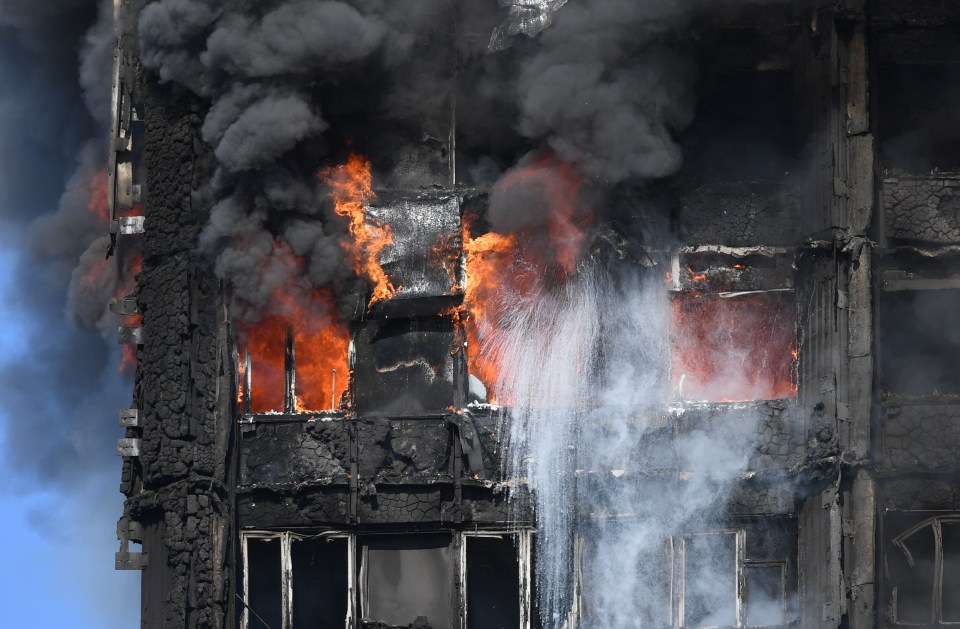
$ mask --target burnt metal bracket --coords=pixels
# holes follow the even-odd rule
[[[111,311],[115,314],[125,316],[130,316],[140,314],[140,311],[136,296],[135,294],[129,294],[123,297],[112,299],[109,306]]]
[[[118,342],[123,345],[143,345],[143,328],[139,326],[120,326],[118,332]]]
[[[115,570],[142,570],[148,566],[148,554],[143,552],[130,552],[129,547],[130,542],[143,543],[144,531],[140,523],[132,520],[124,515],[117,523],[117,537],[120,543],[120,549],[115,555]]]
[[[132,428],[140,427],[140,412],[138,408],[128,408],[124,409],[121,409],[119,413],[119,423],[121,427]]]
[[[350,443],[349,447],[350,455],[349,454],[350,474],[349,513],[349,524],[355,524],[358,522],[359,500],[359,447],[358,440],[357,419],[352,419],[347,424]]]
[[[297,409],[296,388],[296,369],[295,346],[294,335],[292,329],[288,329],[286,339],[284,359],[284,372],[285,376],[284,397],[284,411],[287,413],[295,413]]]
[[[252,413],[252,361],[249,349],[246,349],[244,355],[242,376],[243,380],[242,385],[243,392],[241,403],[241,411],[245,417]]]
[[[483,465],[482,455],[477,434],[472,415],[468,411],[450,415],[446,420],[455,428],[460,447],[460,452],[463,459],[463,471],[469,475],[479,474],[483,475],[485,471]]]
[[[145,216],[134,216],[122,217],[118,218],[119,234],[124,235],[142,234],[145,230]]]
[[[123,457],[139,457],[141,448],[142,440],[138,438],[122,438],[117,440],[117,455]]]

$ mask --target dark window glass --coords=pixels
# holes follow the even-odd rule
[[[269,539],[247,538],[248,568],[248,578],[249,590],[247,594],[248,614],[248,629],[279,629],[282,625],[281,539]]]
[[[883,294],[880,301],[880,338],[883,388],[892,392],[913,395],[931,394],[935,391],[953,394],[960,393],[960,331],[960,327],[948,324],[960,309],[960,289],[891,292]]]
[[[946,622],[960,622],[960,522],[942,522],[942,620]]]
[[[746,593],[746,618],[747,626],[776,626],[785,624],[784,614],[783,567],[779,566],[749,566],[745,567]]]
[[[732,626],[736,624],[736,543],[734,534],[706,534],[690,536],[684,540],[684,627]]]
[[[315,538],[302,540],[291,540],[291,554],[293,573],[293,629],[344,629],[347,612],[348,592],[348,544],[346,539]]]
[[[425,618],[432,629],[445,629],[453,626],[453,562],[449,536],[394,536],[368,537],[364,542],[364,555],[366,580],[363,610],[364,617],[391,625],[409,625],[419,618]]]
[[[887,66],[880,70],[879,127],[880,155],[883,165],[912,172],[923,173],[934,167],[949,169],[960,167],[960,125],[952,105],[960,98],[960,73],[955,65],[916,65]]]
[[[512,538],[468,537],[466,543],[467,612],[469,629],[519,629],[520,605],[520,585],[519,562],[516,545]]]
[[[685,148],[684,173],[706,180],[741,180],[778,179],[797,168],[799,149],[792,76],[789,71],[767,71],[763,72],[717,72],[706,75],[701,90],[697,113],[693,123],[682,135]],[[737,155],[737,159],[730,159],[729,155]]]
[[[897,618],[900,622],[915,624],[931,624],[933,613],[933,598],[935,571],[935,540],[932,526],[925,526],[902,542],[914,561],[912,567],[904,554],[898,548],[899,560],[891,563],[891,576],[897,584]]]

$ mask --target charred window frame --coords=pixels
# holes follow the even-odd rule
[[[512,600],[507,603],[512,607],[495,626],[507,629],[514,627],[521,629],[532,629],[538,625],[534,618],[532,575],[532,564],[533,534],[531,530],[507,532],[479,531],[464,533],[460,547],[460,580],[459,584],[461,595],[461,627],[468,629],[485,629],[491,626],[487,606],[490,602],[491,584],[481,581],[478,577],[494,579],[499,577],[503,580],[496,584],[496,590],[502,594],[513,589],[517,597],[515,609]],[[496,546],[504,550],[512,546],[515,551],[512,555],[502,552],[496,553],[488,552]],[[481,553],[488,559],[493,559],[492,565],[478,566],[478,562],[482,560]],[[515,612],[516,624],[509,618]],[[497,575],[498,568],[506,570]],[[509,569],[516,569],[512,576]]]
[[[663,591],[651,598],[651,608],[644,610],[644,622],[656,626],[693,629],[738,629],[789,626],[795,618],[797,610],[791,608],[791,594],[797,586],[795,575],[792,579],[790,572],[796,567],[786,553],[795,552],[795,531],[783,538],[779,523],[764,533],[754,525],[694,532],[665,539],[662,548],[645,555],[643,560],[662,566]]]
[[[538,625],[534,617],[532,585],[532,564],[533,532],[529,530],[478,530],[466,532],[441,531],[410,533],[359,533],[336,531],[312,535],[289,532],[249,531],[241,534],[243,564],[241,629],[293,629],[319,616],[317,611],[304,610],[304,606],[317,607],[317,597],[325,599],[327,606],[339,608],[332,618],[328,609],[324,615],[325,627],[363,628],[365,620],[391,622],[389,617],[374,617],[391,601],[376,598],[370,578],[388,581],[400,573],[387,574],[400,561],[419,560],[410,554],[422,550],[427,554],[418,558],[441,568],[446,577],[449,616],[430,626],[470,629],[490,627],[491,612],[497,614],[496,626],[506,629],[532,629]],[[343,555],[332,569],[334,575],[318,575],[300,567],[305,561],[297,545],[335,542]],[[415,579],[399,586],[423,591],[424,579]],[[393,618],[407,625],[417,618]],[[382,559],[377,574],[371,575],[371,568]],[[430,571],[430,565],[419,567],[427,576]],[[371,557],[371,551],[384,553],[380,558]],[[309,597],[302,597],[303,588],[311,592]]]
[[[316,535],[305,535],[289,532],[243,532],[241,536],[243,563],[243,607],[241,618],[241,629],[292,629],[297,618],[304,611],[295,595],[296,586],[311,576],[308,569],[296,570],[301,554],[295,551],[294,545],[300,543],[334,542],[343,554],[341,561],[342,574],[338,574],[337,566],[333,561],[330,572],[335,580],[339,576],[345,585],[340,604],[335,603],[336,593],[330,591],[328,603],[332,602],[342,610],[344,619],[342,624],[337,623],[335,618],[329,618],[330,626],[352,628],[355,624],[354,578],[355,537],[347,533],[333,532]],[[303,598],[305,603],[317,602],[315,598]]]
[[[960,587],[960,514],[929,516],[890,539],[893,548],[888,548],[888,559],[885,563],[887,576],[891,581],[890,610],[894,624],[900,626],[960,626],[960,601],[949,595]],[[908,517],[916,518],[917,514],[904,514]]]
[[[883,269],[881,277],[881,291],[878,302],[876,343],[878,347],[879,363],[878,374],[881,387],[885,394],[909,398],[929,398],[960,394],[955,375],[960,364],[957,352],[960,347],[960,335],[955,328],[945,324],[960,305],[960,291],[956,277],[925,277],[923,272],[909,272],[899,269]]]
[[[926,173],[932,169],[953,170],[960,168],[960,151],[957,147],[960,139],[960,126],[951,106],[960,95],[960,29],[955,26],[940,26],[936,28],[912,26],[908,27],[878,28],[875,34],[876,51],[873,56],[878,59],[877,76],[873,87],[878,103],[878,121],[877,136],[880,161],[883,167],[915,173]]]
[[[795,285],[795,256],[788,248],[771,246],[735,247],[704,245],[681,248],[671,254],[668,280],[673,312],[670,370],[671,395],[678,401],[721,403],[797,398],[799,394],[800,324],[799,299]]]
[[[787,561],[760,561],[747,558],[747,529],[727,529],[687,535],[671,546],[679,549],[674,574],[678,575],[675,590],[677,594],[677,627],[717,628],[778,627],[787,625]],[[724,598],[728,601],[724,616],[718,616],[715,610],[722,609]],[[708,542],[709,537],[727,542],[719,544]],[[725,596],[721,584],[727,589]],[[699,578],[701,583],[694,582]]]

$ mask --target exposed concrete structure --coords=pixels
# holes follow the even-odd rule
[[[785,300],[796,317],[776,322],[796,344],[795,395],[747,402],[682,402],[655,410],[659,428],[646,436],[625,474],[668,487],[686,480],[673,446],[678,436],[759,414],[753,454],[727,508],[726,527],[710,534],[729,535],[735,615],[728,626],[873,627],[938,626],[960,621],[960,385],[957,338],[930,326],[952,327],[960,292],[960,158],[958,129],[912,128],[942,80],[958,83],[960,8],[940,2],[850,0],[832,3],[793,2],[703,18],[699,48],[703,87],[697,121],[687,135],[688,166],[678,176],[637,192],[664,210],[649,219],[630,205],[636,195],[611,196],[634,221],[662,227],[642,242],[628,242],[659,273],[670,273],[673,299],[690,307],[723,299]],[[251,413],[251,368],[239,345],[227,284],[219,281],[195,244],[211,208],[201,191],[216,166],[200,130],[209,103],[141,68],[135,35],[121,28],[115,146],[118,164],[113,182],[116,207],[134,207],[136,183],[144,189],[143,266],[135,298],[144,326],[125,337],[140,348],[133,408],[122,412],[125,510],[119,526],[118,568],[143,569],[142,626],[170,628],[327,626],[354,629],[395,626],[424,627],[537,627],[532,581],[535,516],[521,498],[509,505],[501,464],[503,421],[497,408],[471,402],[463,329],[450,307],[460,304],[462,242],[437,255],[438,237],[459,233],[463,208],[485,207],[486,193],[457,184],[454,95],[439,97],[435,119],[425,121],[418,153],[400,157],[370,213],[394,228],[396,243],[381,256],[382,267],[405,289],[367,311],[363,286],[353,298],[350,402],[324,412],[297,412],[294,400],[275,413]],[[678,537],[664,561],[663,607],[652,626],[698,626],[683,592],[700,532]],[[758,160],[715,170],[717,151],[739,152],[748,136],[760,136],[771,152]],[[743,134],[724,136],[732,96]],[[945,140],[929,162],[922,153],[929,137]],[[524,26],[550,22],[512,7]],[[754,606],[760,592],[780,605],[773,611]],[[927,133],[904,149],[895,143],[907,136]]]

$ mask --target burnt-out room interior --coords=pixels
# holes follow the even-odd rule
[[[120,410],[123,508],[116,568],[142,571],[141,627],[276,629],[876,628],[960,624],[960,327],[960,125],[952,114],[960,100],[960,6],[941,1],[655,0],[282,0],[221,6],[207,0],[114,0],[117,31],[109,173],[112,259],[131,280],[113,304],[127,356],[137,364],[131,407]]]

